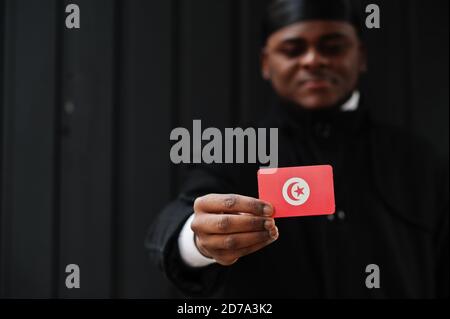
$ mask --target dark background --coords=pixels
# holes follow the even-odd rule
[[[0,198],[0,297],[15,298],[81,297],[88,298],[156,298],[177,296],[172,287],[148,260],[143,245],[146,229],[160,209],[175,195],[182,179],[179,168],[169,162],[169,131],[180,125],[191,129],[192,119],[202,119],[205,125],[234,126],[267,109],[273,99],[268,85],[261,80],[258,63],[260,20],[265,1],[257,0],[58,0],[0,0],[0,174],[1,179]],[[364,91],[374,108],[374,116],[407,128],[429,139],[444,157],[448,157],[448,33],[448,0],[366,1],[380,4],[382,29],[367,31],[370,64]],[[65,266],[72,262],[81,267],[81,289],[68,290],[65,286]],[[65,29],[65,5],[77,3],[81,10],[81,30]]]

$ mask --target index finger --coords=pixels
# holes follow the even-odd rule
[[[236,213],[236,212],[252,214],[258,216],[266,216],[268,217],[273,215],[273,209],[271,205],[258,199],[246,196],[231,194],[210,194],[197,198],[194,203],[194,212],[223,213]]]

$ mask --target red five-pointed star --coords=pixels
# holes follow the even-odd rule
[[[298,185],[295,191],[294,192],[298,195],[296,196],[300,197],[300,195],[304,195],[304,188],[300,188]]]

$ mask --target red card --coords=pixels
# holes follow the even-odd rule
[[[335,213],[335,204],[333,178],[333,170],[331,166],[326,165],[324,166],[312,166],[285,168],[263,169],[258,170],[258,178],[259,198],[272,204],[275,210],[274,218],[305,216],[330,215]]]

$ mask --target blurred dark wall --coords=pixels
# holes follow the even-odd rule
[[[0,296],[17,298],[80,297],[163,298],[177,295],[167,281],[147,259],[143,245],[146,229],[160,209],[175,195],[182,179],[181,170],[169,163],[169,131],[178,126],[192,127],[192,119],[202,119],[206,125],[233,126],[267,110],[273,96],[267,84],[261,80],[258,65],[260,17],[265,0],[72,0],[0,0],[0,120],[1,207],[0,232]],[[367,32],[370,62],[368,75],[364,82],[365,92],[372,105],[374,116],[407,128],[429,139],[444,156],[448,157],[448,0],[368,1],[381,5],[382,29]],[[64,27],[65,5],[77,3],[81,10],[81,30],[69,30]],[[76,263],[81,267],[81,289],[68,290],[65,286],[65,265]]]

